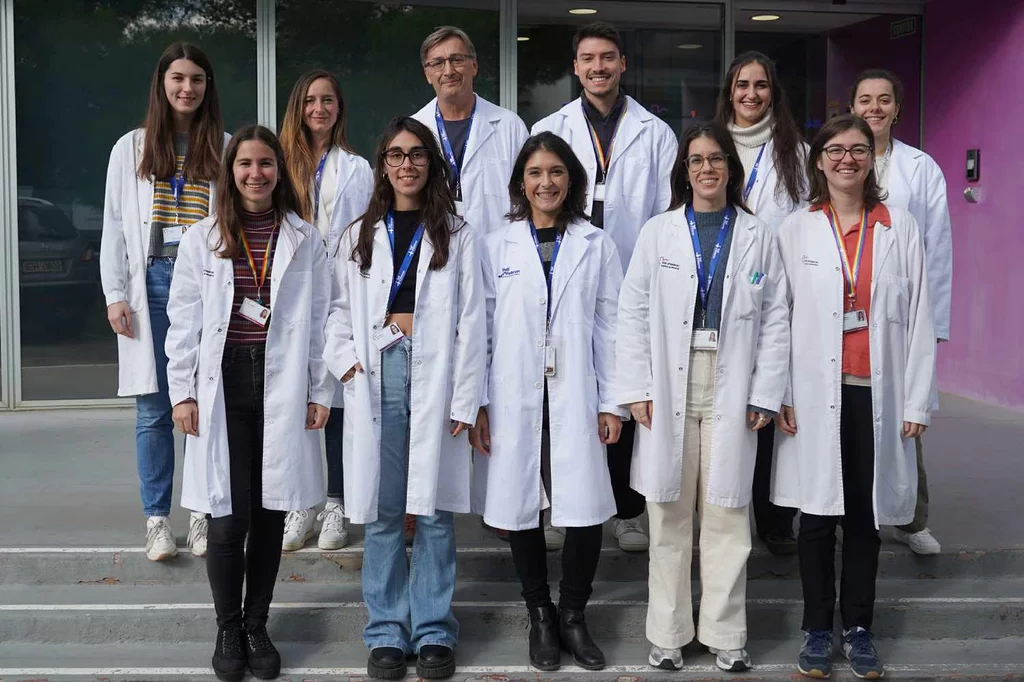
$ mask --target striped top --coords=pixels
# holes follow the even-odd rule
[[[177,253],[177,245],[164,245],[162,229],[178,225],[188,226],[205,218],[210,214],[210,183],[206,181],[191,182],[187,178],[179,202],[176,203],[170,178],[155,179],[154,185],[153,206],[150,239],[150,255],[156,257],[165,256],[174,257]],[[176,174],[180,174],[184,165],[188,146],[188,133],[175,133]]]
[[[265,326],[261,327],[240,315],[239,311],[244,299],[249,298],[269,308],[271,299],[271,273],[273,266],[273,258],[277,248],[279,235],[277,218],[274,209],[262,213],[254,214],[242,211],[240,217],[256,270],[255,278],[244,250],[233,261],[234,297],[226,341],[227,345],[251,346],[265,344],[272,319]],[[263,264],[268,244],[272,236],[274,237],[266,270],[267,274],[262,289],[257,286],[257,281],[263,270]]]

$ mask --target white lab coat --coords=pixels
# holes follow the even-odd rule
[[[481,230],[481,238],[502,226],[504,217],[511,208],[508,188],[513,166],[520,150],[528,135],[527,128],[518,115],[476,95],[476,111],[467,142],[461,169],[461,177],[464,217],[471,228]],[[440,146],[435,116],[437,101],[435,97],[412,116],[431,130]]]
[[[280,224],[271,271],[271,314],[266,345],[265,369],[262,507],[282,511],[311,508],[324,500],[324,484],[318,432],[305,429],[308,403],[330,406],[333,390],[323,358],[324,326],[330,305],[326,248],[316,229],[290,212]],[[218,257],[215,252],[219,239],[214,216],[199,222],[187,232],[180,243],[168,308],[170,326],[165,346],[168,358],[168,385],[172,406],[189,398],[196,399],[199,411],[198,436],[186,436],[182,500],[183,507],[219,517],[231,514],[230,470],[221,365],[234,297],[232,260]]]
[[[770,139],[766,144],[758,170],[758,174],[746,202],[748,206],[754,214],[776,232],[785,218],[795,211],[808,205],[805,198],[807,187],[806,170],[806,160],[809,150],[807,144],[801,144],[800,177],[803,183],[800,202],[794,203],[786,192],[783,185],[779,185],[779,175],[774,162],[774,140]],[[746,188],[746,180],[742,186]]]
[[[600,442],[597,419],[599,411],[626,417],[629,413],[616,405],[612,396],[617,296],[623,275],[614,244],[601,230],[583,221],[570,224],[563,236],[554,270],[550,338],[556,349],[556,375],[548,379],[549,403],[552,523],[557,526],[584,527],[603,523],[616,512],[604,445]],[[541,480],[541,445],[543,414],[547,285],[528,222],[519,220],[488,238],[482,259],[490,351],[486,386],[491,439],[491,455],[475,454],[473,511],[481,514],[490,526],[510,530],[537,528],[541,509],[549,506]]]
[[[932,306],[933,322],[937,339],[948,340],[950,336],[950,316],[953,262],[951,227],[944,176],[939,166],[927,153],[894,139],[888,176],[888,195],[885,201],[886,205],[907,209],[914,217],[923,236],[929,293]]]
[[[468,513],[470,506],[470,450],[467,430],[454,439],[450,434],[450,419],[474,425],[481,401],[486,355],[485,317],[477,239],[474,229],[454,218],[448,262],[442,270],[427,269],[435,248],[427,234],[421,241],[416,283],[412,353],[410,439],[406,512],[429,516],[439,510]],[[345,383],[344,450],[346,516],[355,523],[366,524],[376,521],[380,471],[381,411],[381,356],[371,337],[382,324],[393,279],[393,259],[384,221],[375,226],[373,258],[369,273],[362,273],[358,264],[349,257],[360,230],[358,223],[343,233],[339,255],[334,261],[333,301],[326,329],[327,343],[324,357],[332,374],[339,379],[358,362],[366,370]]]
[[[627,104],[612,146],[610,163],[605,183],[603,227],[616,244],[624,272],[628,266],[640,230],[646,221],[667,209],[671,200],[670,174],[678,151],[678,138],[668,124],[644,108],[632,97],[626,96]],[[535,124],[531,133],[550,131],[561,137],[570,145],[587,172],[588,179],[587,212],[592,213],[594,184],[597,176],[597,162],[589,125],[584,114],[581,98],[577,98]]]
[[[127,300],[131,311],[133,339],[117,334],[118,354],[118,396],[134,396],[158,392],[157,376],[146,284],[147,265],[150,252],[150,228],[154,190],[153,178],[139,179],[137,172],[143,153],[145,130],[137,129],[122,136],[115,144],[111,152],[107,171],[100,257],[100,274],[106,305]],[[212,214],[215,203],[214,180],[210,184],[210,209]],[[224,142],[225,148],[231,136],[225,134]]]
[[[844,508],[840,445],[841,384],[843,335],[844,281],[839,253],[827,218],[822,211],[802,210],[787,218],[779,233],[780,247],[789,282],[792,327],[791,386],[783,402],[794,407],[797,430],[796,437],[777,435],[771,501],[815,515],[843,516]],[[917,478],[914,440],[901,438],[903,421],[928,425],[934,373],[935,342],[924,262],[923,240],[912,216],[904,210],[889,206],[892,228],[876,223],[873,229],[871,304],[869,333],[875,455],[873,504],[876,526],[909,524],[915,513]]]
[[[631,487],[655,503],[673,502],[680,498],[689,365],[695,305],[698,293],[694,250],[685,215],[685,205],[651,219],[642,230],[619,296],[616,390],[620,405],[653,400],[652,428],[638,427],[631,470]],[[738,509],[750,503],[756,448],[756,433],[749,430],[746,418],[748,404],[774,411],[778,410],[788,381],[789,331],[785,275],[774,232],[760,220],[739,209],[726,265],[722,313],[719,331],[710,472],[706,500],[707,504]],[[765,274],[758,284],[751,283],[757,272]]]
[[[364,158],[335,146],[330,153],[328,161],[335,164],[334,169],[335,184],[330,224],[326,240],[328,256],[328,271],[333,273],[333,261],[337,256],[342,235],[346,228],[365,213],[374,188],[374,178],[369,164]],[[332,377],[335,388],[333,402],[331,407],[340,408],[344,406],[342,385],[338,380]],[[316,196],[311,194],[310,201]]]

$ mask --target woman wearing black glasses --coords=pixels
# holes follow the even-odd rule
[[[369,618],[363,638],[370,651],[368,675],[383,679],[402,679],[406,674],[406,656],[417,653],[417,674],[422,678],[442,678],[454,675],[458,625],[451,608],[456,568],[453,513],[470,511],[469,428],[475,424],[481,400],[487,344],[476,232],[457,216],[447,180],[447,167],[430,130],[413,118],[395,118],[385,132],[377,152],[375,185],[367,212],[343,234],[335,264],[335,293],[327,328],[326,362],[344,386],[344,454],[346,511],[353,523],[366,524],[362,582]],[[417,515],[411,561],[407,560],[403,535],[404,514]]]
[[[798,660],[798,671],[813,678],[830,676],[835,602],[835,530],[842,524],[843,541],[840,607],[843,626],[842,650],[857,677],[875,680],[884,674],[871,634],[880,542],[878,526],[906,524],[914,517],[917,477],[914,441],[928,425],[934,376],[935,342],[921,234],[911,213],[882,203],[876,178],[873,132],[864,120],[848,115],[831,119],[815,137],[808,162],[811,208],[791,215],[779,230],[780,247],[790,286],[792,338],[791,384],[776,424],[783,433],[776,456],[772,500],[776,504],[801,510],[798,540],[801,581],[803,585],[805,641]]]

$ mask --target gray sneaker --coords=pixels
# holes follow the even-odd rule
[[[682,648],[662,648],[652,644],[648,661],[650,666],[663,670],[670,671],[677,671],[681,669],[683,665]]]
[[[621,550],[627,552],[643,552],[649,549],[649,538],[642,526],[639,517],[631,519],[615,519],[613,523],[614,535],[617,540]]]
[[[752,665],[750,657],[746,650],[743,648],[732,650],[717,649],[709,647],[709,651],[716,656],[716,664],[719,669],[728,672],[741,672],[749,670]]]

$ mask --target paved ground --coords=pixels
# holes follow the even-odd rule
[[[0,524],[0,547],[104,546],[121,547],[141,545],[144,540],[144,525],[138,493],[134,454],[133,410],[84,409],[0,413],[0,508],[5,523]],[[1024,414],[944,395],[942,408],[924,439],[932,502],[930,526],[945,548],[1024,548],[1024,495],[1020,495]],[[459,543],[468,545],[492,542],[473,516],[459,518]],[[187,529],[186,514],[179,508],[172,513],[172,524],[182,543]],[[180,490],[176,479],[175,498]]]

